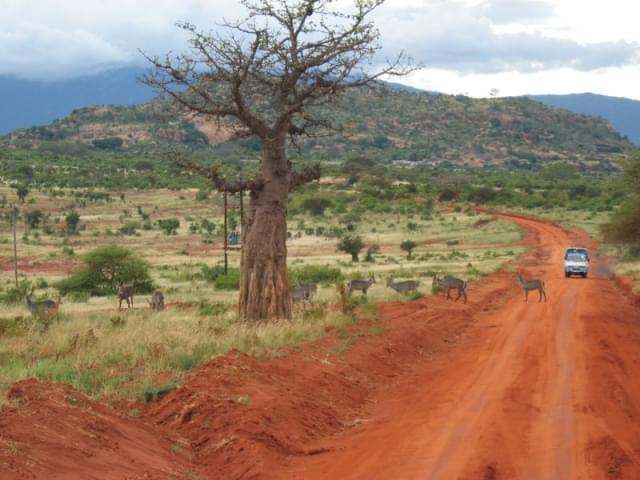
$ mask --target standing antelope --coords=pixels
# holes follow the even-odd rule
[[[351,280],[349,283],[349,287],[348,291],[350,295],[353,290],[358,290],[362,291],[365,296],[368,290],[373,283],[376,283],[375,279],[372,274],[369,279],[365,281],[363,280]]]
[[[394,282],[392,277],[388,277],[386,285],[391,288],[398,292],[409,292],[416,291],[419,282],[412,280],[408,281]]]
[[[532,290],[537,290],[539,293],[539,301],[542,301],[543,296],[545,301],[547,300],[546,293],[544,287],[544,282],[541,280],[528,280],[524,279],[520,273],[517,273],[516,277],[518,285],[524,290],[525,296],[525,302],[529,301],[528,300],[528,292]]]
[[[446,276],[442,278],[439,278],[434,274],[432,286],[437,286],[446,290],[447,292],[447,299],[451,299],[450,291],[455,288],[458,292],[458,295],[455,300],[457,302],[462,295],[464,298],[464,303],[467,304],[466,282],[460,279],[454,277]]]
[[[158,312],[164,309],[164,294],[160,291],[155,291],[150,299],[147,300],[153,312]]]
[[[304,304],[307,302],[311,303],[311,299],[313,295],[317,290],[317,286],[313,284],[307,285],[300,285],[293,287],[289,289],[290,298],[294,303],[300,301]]]
[[[35,316],[52,316],[58,314],[59,304],[61,302],[57,302],[49,299],[41,301],[32,301],[31,295],[27,295],[25,301],[26,299],[26,306],[30,313]]]
[[[121,310],[122,302],[124,299],[127,303],[127,308],[133,308],[133,304],[134,290],[133,286],[120,286],[118,289],[119,310]]]

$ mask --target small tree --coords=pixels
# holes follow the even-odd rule
[[[609,222],[602,227],[602,232],[606,241],[629,246],[633,249],[634,253],[640,251],[640,152],[633,155],[623,163],[622,183],[627,192],[626,200],[617,212],[615,212]]]
[[[70,235],[74,235],[78,232],[78,228],[80,221],[80,215],[74,210],[70,211],[65,217],[66,232]]]
[[[315,216],[323,216],[326,209],[332,207],[332,203],[329,199],[316,197],[314,198],[306,198],[302,204],[302,208],[310,213]]]
[[[21,203],[24,203],[26,198],[30,192],[29,188],[25,185],[20,184],[16,188],[16,194]]]
[[[166,219],[161,219],[157,221],[158,227],[167,235],[175,235],[180,227],[180,221],[176,218],[168,218]]]
[[[400,245],[401,250],[407,252],[407,259],[411,259],[413,249],[415,249],[417,245],[415,241],[409,240],[404,240]]]
[[[364,247],[364,242],[360,236],[346,236],[341,239],[337,246],[338,250],[351,255],[352,257],[352,262],[359,262],[359,254]]]
[[[25,213],[24,218],[25,222],[29,227],[33,229],[38,228],[44,217],[43,211],[39,210],[34,210]]]
[[[85,265],[84,269],[59,282],[55,285],[63,296],[70,293],[82,292],[94,295],[106,295],[115,293],[120,285],[131,285],[137,293],[143,293],[152,291],[154,286],[149,273],[148,264],[128,249],[113,245],[98,248],[86,254],[84,258]]]

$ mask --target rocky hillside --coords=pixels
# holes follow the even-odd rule
[[[479,99],[390,89],[380,93],[373,90],[364,89],[351,93],[319,112],[342,130],[341,134],[302,142],[302,153],[291,152],[309,159],[334,159],[364,154],[381,161],[477,166],[501,164],[530,168],[543,161],[564,160],[608,169],[619,154],[633,149],[633,145],[619,134],[604,120],[549,107],[525,98]],[[259,154],[261,144],[255,139],[234,140],[228,125],[176,114],[165,103],[157,101],[135,106],[113,107],[106,106],[78,108],[66,117],[49,125],[14,131],[0,140],[4,147],[23,149],[48,149],[57,144],[57,148],[117,151],[153,150],[171,142],[178,142],[196,149],[209,149],[236,158]]]

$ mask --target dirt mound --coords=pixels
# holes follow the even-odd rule
[[[234,351],[212,360],[189,376],[182,385],[150,408],[143,418],[167,430],[173,431],[190,442],[196,463],[202,466],[211,478],[271,478],[289,458],[319,454],[324,450],[307,447],[315,440],[350,429],[364,421],[361,417],[363,408],[373,392],[393,387],[395,379],[430,355],[450,348],[471,317],[463,314],[454,321],[445,321],[436,314],[437,310],[425,300],[408,304],[385,305],[380,310],[381,321],[363,322],[345,331],[331,332],[322,340],[288,352],[281,358],[260,360]],[[440,299],[436,303],[454,304]]]
[[[168,478],[187,479],[195,471],[188,459],[181,458],[173,442],[157,429],[138,420],[118,413],[107,406],[92,400],[68,386],[60,384],[53,385],[28,379],[14,384],[7,395],[13,406],[4,406],[0,411],[0,477],[4,480],[45,479],[86,480],[96,479],[163,480]]]

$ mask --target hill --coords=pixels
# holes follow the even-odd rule
[[[46,82],[25,80],[7,76],[0,76],[0,103],[2,110],[0,117],[0,134],[4,134],[19,128],[26,128],[36,125],[46,124],[70,114],[73,109],[89,105],[133,105],[151,100],[154,96],[153,92],[136,80],[145,71],[138,68],[124,68],[90,76],[85,76],[70,80]]]
[[[336,159],[363,154],[379,161],[435,165],[481,166],[492,165],[506,165],[522,168],[536,168],[546,161],[564,160],[590,168],[611,169],[616,155],[632,149],[633,145],[621,136],[604,120],[544,106],[538,102],[524,98],[473,99],[463,96],[435,95],[426,92],[391,89],[383,90],[362,89],[352,92],[319,112],[333,124],[342,127],[342,134],[303,140],[300,151],[292,151],[292,157],[313,160]],[[66,117],[50,124],[16,131],[2,138],[0,143],[7,147],[73,155],[79,151],[148,152],[178,142],[195,149],[209,149],[211,153],[227,160],[257,157],[261,149],[258,139],[232,139],[230,127],[176,113],[163,101],[155,101],[141,105],[113,107],[107,106],[78,108]]]
[[[599,95],[588,93],[568,95],[538,95],[528,97],[546,105],[565,109],[577,113],[589,115],[606,119],[622,134],[628,137],[635,145],[640,146],[640,101],[624,98]]]

